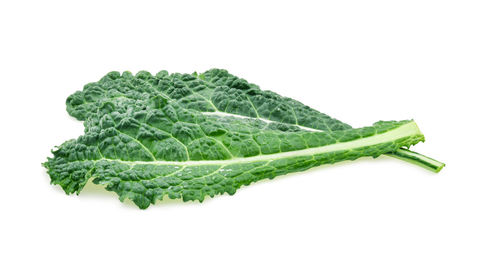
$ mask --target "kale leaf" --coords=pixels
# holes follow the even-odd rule
[[[354,129],[349,125],[315,110],[295,100],[281,96],[271,91],[263,91],[257,86],[220,69],[212,69],[204,73],[183,74],[161,71],[154,76],[144,70],[134,75],[129,72],[110,72],[97,82],[86,84],[83,89],[69,96],[66,102],[68,114],[84,122],[85,134],[75,139],[67,141],[52,151],[53,156],[44,163],[53,184],[59,184],[67,194],[79,193],[89,180],[117,193],[122,201],[128,198],[140,208],[144,209],[167,196],[172,199],[193,200],[203,201],[205,197],[226,193],[233,195],[239,187],[264,179],[271,179],[277,176],[304,170],[321,165],[368,156],[375,157],[385,154],[417,164],[436,172],[442,168],[444,164],[403,148],[425,140],[414,121],[380,121],[368,127]]]

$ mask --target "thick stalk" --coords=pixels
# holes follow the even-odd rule
[[[424,155],[411,151],[407,149],[400,148],[394,152],[384,154],[404,161],[420,166],[433,172],[437,173],[446,165],[443,163],[438,161]]]

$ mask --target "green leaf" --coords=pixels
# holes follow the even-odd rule
[[[85,133],[77,139],[67,141],[53,151],[53,157],[43,164],[47,169],[52,183],[60,185],[66,193],[79,193],[88,181],[104,185],[107,190],[116,192],[122,201],[128,198],[143,209],[167,196],[172,199],[193,200],[203,201],[205,197],[226,193],[232,195],[242,186],[261,180],[308,169],[316,166],[369,156],[374,158],[386,153],[399,158],[436,170],[442,168],[439,163],[422,155],[418,157],[401,149],[423,141],[424,137],[414,121],[380,121],[369,127],[354,129],[342,122],[317,111],[297,101],[269,91],[263,91],[256,85],[234,76],[223,70],[213,69],[201,74],[170,74],[164,70],[154,76],[144,70],[136,74],[111,72],[97,82],[85,85],[83,91],[77,91],[67,99],[67,112],[78,119],[84,121]]]

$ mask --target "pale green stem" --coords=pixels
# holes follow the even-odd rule
[[[429,170],[433,172],[437,173],[446,165],[443,163],[428,157],[415,152],[405,149],[401,148],[391,153],[384,154],[407,162],[420,166]]]

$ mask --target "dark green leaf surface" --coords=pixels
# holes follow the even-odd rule
[[[53,157],[43,164],[47,169],[53,183],[59,185],[68,193],[79,193],[89,180],[117,193],[121,200],[130,199],[140,208],[145,208],[166,196],[172,199],[195,200],[203,201],[205,197],[226,193],[233,195],[239,187],[263,179],[272,178],[292,172],[302,171],[317,166],[367,156],[376,157],[385,153],[393,153],[402,147],[408,147],[425,139],[413,121],[400,121],[378,122],[369,127],[354,129],[348,125],[315,110],[297,101],[269,91],[263,91],[257,86],[230,74],[226,70],[213,69],[201,74],[172,74],[162,71],[154,76],[144,70],[136,74],[111,72],[97,82],[85,85],[83,91],[78,91],[67,98],[67,112],[85,123],[85,134],[74,140],[67,141],[53,151]]]

